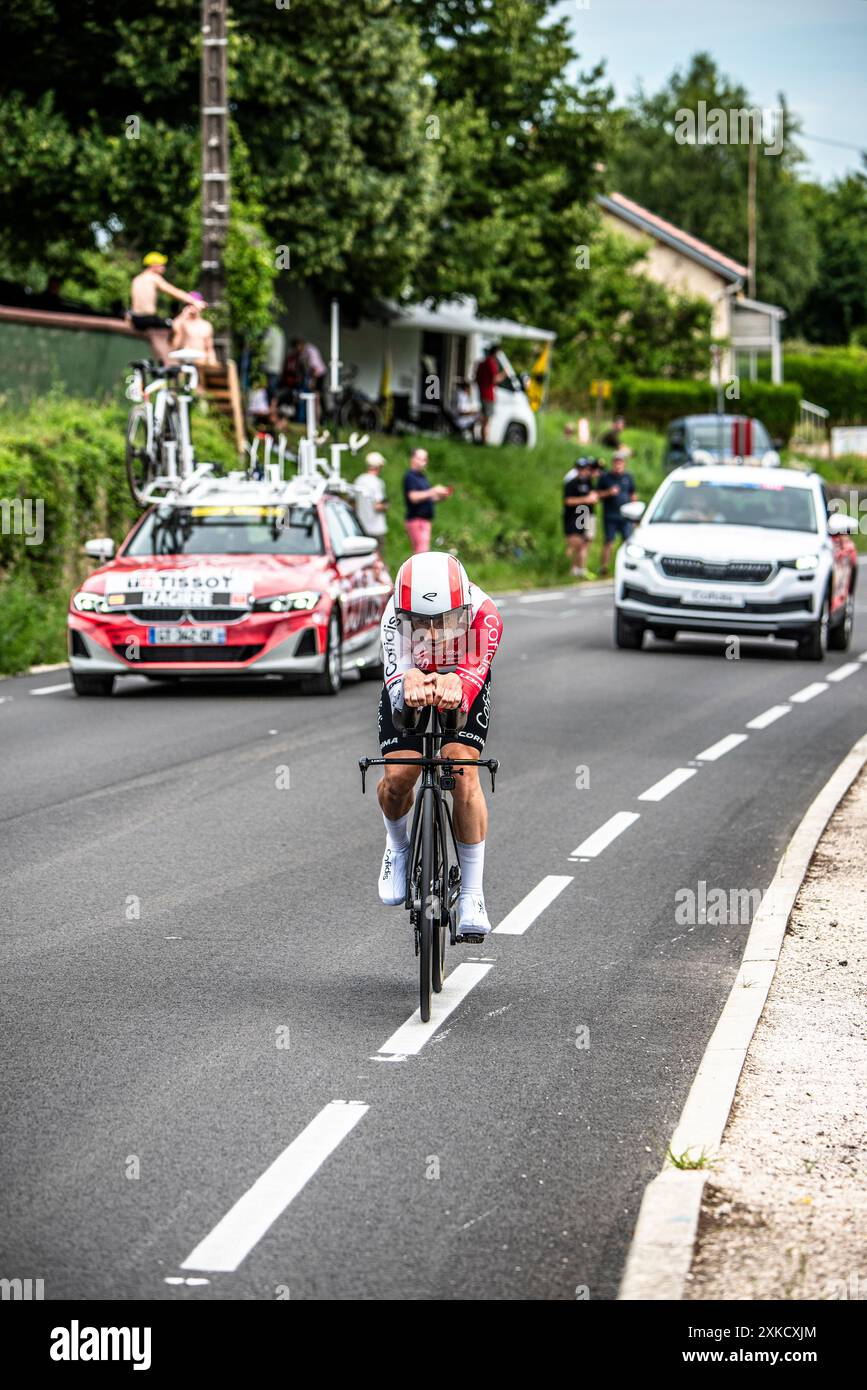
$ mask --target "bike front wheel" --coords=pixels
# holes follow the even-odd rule
[[[139,506],[146,506],[148,501],[147,488],[152,483],[156,473],[153,455],[148,443],[148,424],[146,406],[138,405],[130,412],[127,427],[125,459],[127,476],[132,497]]]
[[[419,922],[420,1017],[423,1022],[429,1021],[431,1013],[431,998],[433,985],[434,925],[439,923],[440,903],[437,869],[436,804],[433,789],[426,789],[422,794],[424,798],[421,814],[421,854],[420,858],[421,878],[421,896]]]

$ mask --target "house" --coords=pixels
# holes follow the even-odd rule
[[[720,362],[720,373],[723,383],[736,375],[757,379],[759,356],[770,356],[770,377],[775,384],[783,381],[781,325],[786,315],[781,307],[748,298],[744,293],[748,268],[621,194],[597,197],[605,227],[636,241],[651,243],[640,267],[642,272],[671,291],[703,297],[712,305],[712,336],[725,342]]]

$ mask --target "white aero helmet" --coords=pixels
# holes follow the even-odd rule
[[[401,619],[427,621],[439,619],[441,626],[450,628],[468,624],[471,610],[470,583],[463,565],[453,556],[444,552],[425,552],[413,556],[402,564],[396,577],[394,599],[397,616]]]

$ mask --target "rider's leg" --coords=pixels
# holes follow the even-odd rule
[[[487,806],[477,769],[472,767],[456,768],[455,785],[453,793],[453,812],[458,854],[461,870],[460,921],[461,930],[484,934],[491,930],[485,906],[483,883],[485,848],[488,820]],[[446,757],[479,759],[479,752],[466,744],[455,743],[444,746],[442,756]]]
[[[405,750],[387,756],[382,778],[377,787],[377,794],[387,834],[387,841],[379,879],[379,899],[387,905],[400,905],[405,899],[409,838],[408,824],[413,802],[413,790],[421,769],[403,765],[393,765],[388,760],[392,758],[405,758],[420,759],[421,753]]]
[[[145,332],[154,355],[157,359],[159,364],[164,366],[168,364],[170,359],[170,338],[169,331],[164,328],[151,328]]]

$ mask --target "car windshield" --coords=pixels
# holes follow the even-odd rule
[[[719,457],[731,456],[737,451],[735,445],[734,420],[726,417],[690,423],[688,439],[690,450],[703,450]],[[771,448],[771,441],[760,421],[752,420],[751,455],[760,456]]]
[[[648,523],[733,525],[808,532],[817,532],[816,516],[812,492],[808,488],[789,486],[778,480],[770,479],[766,482],[727,482],[705,479],[684,479],[671,482],[660,498],[648,519]]]
[[[147,517],[124,551],[125,556],[207,555],[318,555],[323,553],[321,530],[315,509],[295,506],[254,505],[234,506],[159,506]]]

